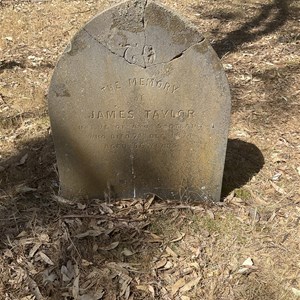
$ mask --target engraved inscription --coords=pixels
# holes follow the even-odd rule
[[[171,110],[145,110],[147,119],[156,119],[175,118],[182,118],[180,119],[193,118],[194,116],[194,110],[181,110],[177,111]]]
[[[115,93],[124,87],[134,87],[139,86],[150,87],[158,89],[172,94],[176,93],[179,89],[180,87],[174,84],[164,81],[160,79],[152,78],[154,77],[148,78],[141,77],[139,78],[133,77],[124,82],[116,81],[111,83],[107,83],[101,86],[101,92]]]
[[[168,131],[169,130],[179,130],[181,131],[195,129],[201,129],[203,125],[199,124],[192,123],[178,124],[160,123],[156,123],[150,126],[148,125],[150,124],[98,124],[97,126],[97,130],[102,131],[100,132],[111,130],[119,130],[124,131],[149,129],[153,128],[154,129]],[[89,133],[92,129],[93,131],[94,126],[92,124],[89,126],[78,125],[78,130],[83,133]],[[103,134],[99,135],[100,134],[88,134],[89,138],[102,139],[106,138],[107,137]],[[130,137],[126,134],[123,134],[119,136],[123,138],[128,138]],[[150,138],[154,136],[154,134],[153,134],[148,133]]]
[[[173,143],[167,143],[161,144],[158,148],[156,144],[153,144],[148,142],[146,143],[133,143],[127,144],[123,143],[119,143],[105,144],[103,149],[115,152],[119,150],[123,150],[128,149],[132,150],[135,149],[154,150],[158,152],[163,152],[168,151],[168,153],[174,152],[175,151],[179,151],[179,150],[175,148]]]
[[[104,85],[105,86],[101,87],[101,91],[104,92],[104,91],[115,92],[120,89],[121,89],[121,87],[119,81],[116,81],[116,82]]]
[[[139,77],[141,78],[137,78],[133,77],[135,78],[129,78],[128,82],[129,86],[129,87],[142,86],[151,87],[159,89],[164,90],[173,94],[179,89],[179,86],[173,85],[168,82],[165,82],[161,80],[158,80],[154,78],[145,78]]]
[[[137,43],[136,43],[132,45],[126,45],[126,48],[124,52],[124,57],[129,63],[134,64],[141,64],[145,66],[148,66],[154,63],[156,58],[155,51],[152,45],[146,45],[142,47],[142,46]]]
[[[145,63],[147,63],[149,66],[149,64],[153,64],[155,60],[155,52],[152,46],[145,45],[143,51],[143,55],[142,53]]]
[[[127,111],[121,110],[119,111],[92,111],[89,117],[89,118],[94,119],[132,119],[134,118],[133,111]]]
[[[92,134],[94,135],[89,135],[89,138],[92,139],[106,139],[106,136],[102,134],[103,135],[99,134]]]
[[[164,139],[170,137],[177,139],[183,138],[186,137],[190,137],[193,135],[190,133],[185,133],[183,132],[179,134],[171,133],[173,132],[163,133],[145,133],[147,134],[139,133],[134,133],[126,132],[128,133],[124,133],[108,134],[109,135],[101,134],[93,134],[89,135],[89,138],[93,139],[97,139],[122,140],[122,139],[129,140],[137,140],[142,138],[151,139]]]
[[[178,118],[182,120],[193,118],[194,118],[194,110],[145,110],[142,114],[143,117],[147,119],[167,119]],[[121,111],[92,111],[89,116],[90,119],[134,119],[137,114],[132,110],[127,111],[123,110],[119,110]]]

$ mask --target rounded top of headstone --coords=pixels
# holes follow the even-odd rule
[[[190,47],[204,40],[202,35],[197,28],[173,12],[156,2],[143,0],[141,1],[133,0],[129,0],[104,11],[91,20],[83,29],[87,33],[113,53],[123,58],[129,63],[137,65],[144,68],[155,64],[166,63],[179,56]]]

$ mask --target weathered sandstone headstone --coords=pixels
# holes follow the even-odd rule
[[[230,95],[227,81],[224,72],[217,56],[208,43],[195,27],[161,5],[151,1],[136,1],[130,0],[104,11],[93,19],[77,33],[59,61],[53,76],[49,93],[49,110],[56,152],[62,195],[66,197],[115,197],[120,198],[143,197],[148,193],[154,193],[163,198],[219,200],[226,148],[230,109]]]

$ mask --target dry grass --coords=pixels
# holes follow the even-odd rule
[[[1,0],[0,5],[0,160],[0,272],[0,299],[162,299],[287,300],[296,299],[300,289],[300,162],[299,106],[300,88],[300,45],[299,24],[300,6],[298,1],[271,0],[241,1],[236,0],[198,1],[189,0],[173,2],[166,0],[162,1],[180,12],[196,24],[211,42],[221,58],[230,82],[233,99],[232,123],[228,148],[223,187],[224,202],[220,205],[172,203],[155,199],[141,200],[126,200],[104,204],[96,200],[87,203],[73,204],[53,195],[57,193],[58,181],[45,99],[51,74],[59,55],[75,32],[96,13],[117,1],[11,1]],[[254,263],[241,272],[241,264],[250,257]]]

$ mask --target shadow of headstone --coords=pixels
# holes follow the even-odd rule
[[[223,179],[222,190],[222,197],[226,197],[230,192],[237,188],[239,188],[246,184],[251,178],[261,170],[264,164],[264,158],[262,152],[253,144],[237,139],[229,139],[228,142],[225,163]]]

